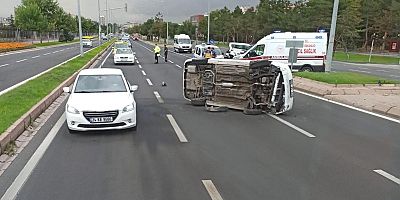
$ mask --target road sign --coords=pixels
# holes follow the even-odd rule
[[[287,40],[286,43],[286,48],[303,48],[304,44],[304,41],[294,40]]]
[[[297,62],[298,52],[296,48],[290,48],[288,61],[290,62],[288,63],[292,63],[292,64]]]

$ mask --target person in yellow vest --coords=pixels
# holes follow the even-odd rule
[[[156,44],[155,45],[154,51],[155,55],[155,64],[158,64],[158,58],[160,55],[160,51],[161,51],[160,47]]]
[[[208,59],[212,58],[212,52],[210,47],[208,47],[204,52],[204,58]]]

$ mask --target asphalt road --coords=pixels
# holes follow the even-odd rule
[[[75,43],[70,45],[60,46],[42,49],[30,49],[25,52],[21,53],[11,52],[7,54],[0,54],[0,92],[14,85],[34,76],[71,58],[79,54],[79,44]],[[96,45],[97,41],[92,43]],[[88,47],[83,50],[87,51]]]
[[[400,80],[400,65],[394,65],[372,64],[363,64],[351,63],[333,61],[332,71],[347,71],[361,73],[365,74],[378,76],[389,79]]]
[[[205,200],[212,199],[208,190],[216,189],[212,194],[218,193],[224,200],[288,199],[321,200],[353,199],[374,200],[378,199],[393,200],[400,199],[400,185],[394,177],[400,177],[400,124],[301,94],[295,93],[295,105],[293,111],[278,117],[279,120],[267,115],[247,116],[238,111],[215,113],[208,112],[202,107],[192,107],[182,97],[182,65],[188,54],[170,53],[169,58],[172,62],[155,65],[150,46],[141,42],[134,42],[133,47],[141,64],[113,66],[111,57],[107,59],[103,67],[119,68],[123,70],[131,84],[139,84],[139,89],[135,94],[138,111],[138,131],[112,131],[69,134],[65,122],[58,130],[57,134],[40,161],[19,192],[17,199],[26,200],[100,199],[175,200]],[[0,178],[0,195],[8,188],[24,162],[22,159],[12,164]],[[167,115],[174,118],[188,142],[181,142]],[[60,117],[63,107],[58,112],[44,128],[49,130]],[[35,151],[30,146],[22,152],[21,157],[27,157]],[[373,171],[381,170],[393,176],[391,180]],[[164,103],[160,103],[153,93],[158,92]],[[316,137],[305,136],[304,131]],[[166,87],[160,86],[163,81],[167,83]]]

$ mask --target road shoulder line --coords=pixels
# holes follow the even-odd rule
[[[400,179],[392,175],[381,169],[375,169],[377,170],[372,170],[375,172],[388,179],[399,185],[400,185]]]
[[[222,196],[221,196],[216,187],[211,180],[202,180],[202,182],[205,188],[210,196],[212,200],[223,200]]]
[[[300,128],[285,120],[284,120],[277,116],[272,114],[268,114],[269,116],[282,123],[297,131],[310,138],[315,138],[316,136]]]

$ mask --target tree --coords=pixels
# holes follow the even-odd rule
[[[47,19],[41,12],[40,8],[36,3],[32,3],[28,1],[24,1],[21,5],[17,7],[15,11],[16,19],[16,25],[20,28],[26,30],[34,30],[38,32],[40,36],[40,41],[42,44],[42,34],[43,32],[48,30],[48,28],[49,28]]]

